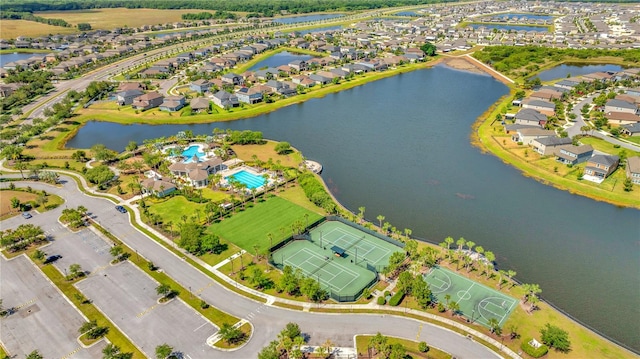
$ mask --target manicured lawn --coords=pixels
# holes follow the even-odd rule
[[[296,168],[302,161],[302,154],[299,152],[293,152],[283,155],[278,154],[275,150],[275,146],[279,143],[275,141],[268,141],[267,143],[259,145],[235,145],[231,147],[236,153],[238,158],[240,158],[246,161],[252,161],[255,154],[260,161],[267,162],[270,158],[275,165],[280,160],[280,164],[286,167],[292,167]]]
[[[246,209],[210,226],[207,231],[217,234],[250,253],[255,253],[254,246],[258,246],[258,251],[265,253],[271,244],[266,234],[272,233],[274,245],[292,234],[291,225],[297,221],[302,221],[303,225],[307,222],[304,214],[308,214],[308,223],[312,223],[322,217],[318,214],[310,211],[282,198],[272,196],[265,201],[256,203],[254,207]]]
[[[176,196],[159,203],[154,203],[150,205],[149,210],[151,213],[160,215],[166,225],[170,220],[175,225],[183,222],[183,216],[187,216],[188,221],[192,216],[196,215],[196,210],[200,210],[201,219],[205,219],[204,212],[205,204],[201,204],[188,201],[184,196]]]
[[[426,353],[421,353],[418,349],[418,342],[398,338],[392,337],[388,337],[388,344],[401,344],[406,349],[407,353],[413,358],[447,359],[451,358],[451,355],[445,352],[429,346],[430,350]],[[358,335],[356,338],[356,348],[358,353],[366,354],[372,335]],[[428,341],[426,345],[429,345]]]
[[[640,152],[634,151],[628,149],[618,148],[614,148],[612,144],[603,140],[599,138],[593,137],[584,137],[579,140],[583,144],[588,144],[592,146],[595,150],[612,154],[618,154],[620,151],[625,150],[628,156],[640,156]]]
[[[295,185],[290,183],[286,189],[280,188],[277,196],[283,198],[300,206],[324,216],[326,213],[323,209],[317,206],[311,202],[307,198],[303,190],[299,185]]]
[[[219,191],[215,191],[210,188],[203,188],[202,194],[203,198],[209,199],[215,202],[219,202],[227,199],[231,196],[230,195],[224,192]]]

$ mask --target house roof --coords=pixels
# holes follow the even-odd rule
[[[206,98],[202,97],[198,97],[191,100],[190,105],[192,109],[205,109],[209,108],[209,100]]]
[[[546,130],[541,128],[535,127],[531,127],[533,128],[525,128],[517,130],[517,131],[520,135],[527,136],[555,136],[555,132],[550,130]]]
[[[640,122],[635,122],[637,123],[620,126],[628,130],[629,132],[634,133],[640,133]]]
[[[200,169],[196,169],[194,170],[189,172],[188,176],[191,180],[196,181],[200,181],[204,180],[208,178],[208,173],[206,170]]]
[[[631,157],[627,157],[627,168],[629,172],[634,173],[640,173],[640,156],[635,156]]]
[[[534,140],[534,141],[546,146],[556,146],[569,144],[573,143],[571,139],[567,137],[563,138],[554,136],[553,136],[541,138]]]
[[[161,180],[156,180],[153,178],[144,179],[141,183],[143,187],[159,192],[165,191],[169,189],[174,189],[177,187],[172,183],[167,181]]]
[[[637,106],[634,104],[623,100],[617,99],[611,99],[606,102],[606,106],[623,108],[637,110]]]
[[[621,112],[612,111],[605,113],[605,117],[609,120],[631,121],[636,122],[640,122],[640,116],[638,116],[634,114],[626,112]]]
[[[533,106],[546,108],[551,109],[555,109],[555,104],[550,102],[536,99],[526,99],[522,102],[525,104]]]
[[[606,166],[611,166],[615,164],[615,163],[619,161],[619,157],[615,155],[593,155],[589,161],[591,163],[593,163],[602,164]]]
[[[515,119],[520,120],[533,121],[538,122],[547,120],[547,116],[534,109],[526,108],[521,110],[515,115]]]

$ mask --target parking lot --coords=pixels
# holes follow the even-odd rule
[[[67,229],[58,231],[52,236],[53,241],[47,246],[42,249],[48,256],[55,255],[60,255],[63,257],[55,261],[54,265],[63,273],[73,264],[79,264],[84,272],[94,272],[108,265],[113,258],[109,252],[112,244],[91,230],[86,228],[76,232],[72,232]]]
[[[165,304],[157,304],[159,296],[156,292],[157,282],[129,262],[125,262],[109,267],[92,276],[77,283],[76,286],[132,340],[148,357],[155,357],[155,346],[165,343],[184,353],[186,358],[194,359],[213,355],[214,350],[206,345],[206,339],[217,332],[217,328],[202,316],[179,299],[175,299]]]
[[[31,261],[26,256],[20,256],[8,261],[0,255],[0,295],[3,300],[3,308],[18,308],[14,313],[3,318],[0,322],[0,340],[9,353],[19,358],[25,357],[32,351],[37,349],[46,358],[64,358],[72,356],[76,358],[99,358],[106,342],[100,341],[88,349],[82,348],[77,340],[79,327],[87,320],[66,300]]]

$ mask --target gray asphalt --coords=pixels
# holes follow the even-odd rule
[[[71,355],[75,358],[97,358],[106,343],[102,341],[96,343],[89,349],[82,348],[77,339],[79,335],[78,330],[86,320],[57,290],[28,258],[22,255],[8,261],[0,256],[0,272],[2,273],[0,283],[0,294],[3,299],[3,307],[8,308],[15,307],[19,308],[16,312],[3,318],[0,322],[0,340],[5,348],[12,354],[19,358],[26,357],[32,350],[37,350],[48,358],[63,358]]]
[[[181,257],[176,255],[135,229],[129,222],[128,215],[117,212],[114,208],[115,204],[107,199],[88,196],[79,191],[75,181],[66,176],[60,176],[64,183],[59,189],[43,183],[28,183],[34,189],[43,189],[67,199],[67,203],[58,209],[34,216],[34,222],[44,222],[45,228],[55,222],[63,206],[76,207],[82,204],[92,213],[96,221],[137,252],[153,262],[184,287],[190,288],[202,298],[212,305],[237,317],[250,320],[255,329],[252,338],[246,346],[235,352],[216,352],[216,358],[241,358],[252,357],[272,340],[276,339],[278,333],[289,322],[298,323],[304,333],[308,335],[310,344],[320,344],[329,339],[338,346],[353,346],[353,336],[357,334],[376,333],[416,340],[425,340],[431,345],[446,351],[458,358],[494,358],[498,356],[482,345],[441,327],[407,318],[384,315],[340,314],[325,314],[294,311],[266,305],[241,296],[225,288],[185,262]],[[12,221],[25,219],[13,217]]]

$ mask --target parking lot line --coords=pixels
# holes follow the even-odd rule
[[[195,329],[194,328],[194,332],[195,332],[203,327],[209,323],[206,322],[204,323]]]
[[[26,302],[14,307],[17,310],[26,306],[33,304],[36,300],[38,298],[34,298]]]
[[[142,312],[135,316],[139,318],[147,314],[160,305],[158,304],[156,304],[148,308]]]
[[[77,348],[68,354],[62,357],[61,359],[65,359],[69,358],[75,354],[83,348],[81,347],[77,347]]]
[[[202,293],[206,288],[207,288],[211,287],[215,282],[211,281],[213,282],[211,282],[207,285],[203,287],[198,289],[193,293],[198,294]]]

